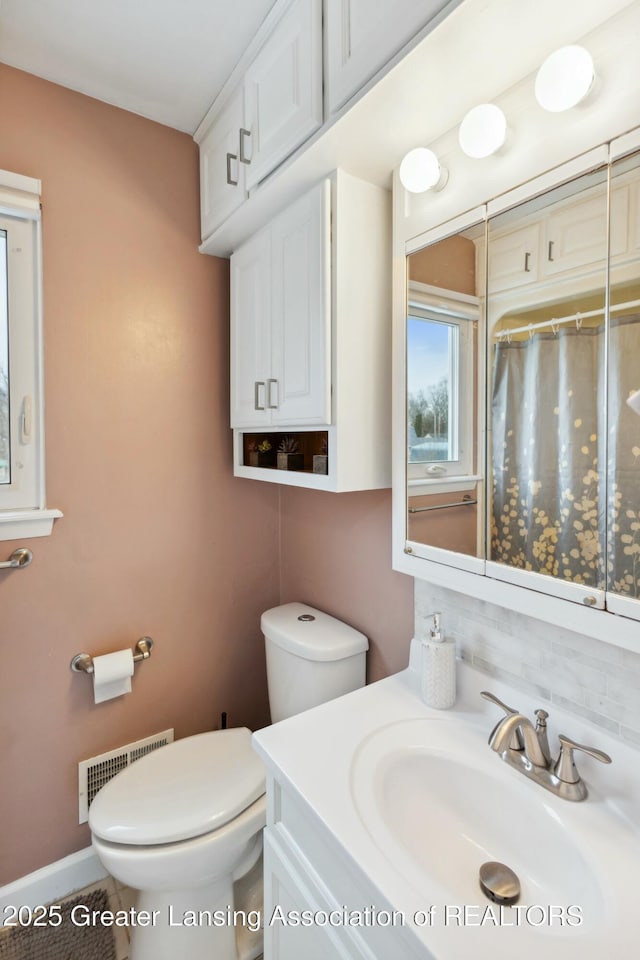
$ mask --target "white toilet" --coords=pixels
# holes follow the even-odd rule
[[[122,883],[140,891],[136,909],[130,917],[130,960],[175,960],[178,956],[196,960],[252,960],[262,952],[261,932],[234,924],[233,911],[246,911],[253,922],[262,906],[261,854],[263,828],[265,824],[265,769],[251,746],[251,732],[244,727],[205,733],[179,740],[141,758],[106,784],[91,803],[89,818],[94,849],[108,872]],[[346,624],[301,603],[291,603],[266,611],[260,620],[266,646],[269,697],[272,720],[276,722],[365,685],[366,637]]]

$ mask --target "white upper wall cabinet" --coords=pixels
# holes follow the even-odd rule
[[[447,4],[448,0],[389,0],[373,3],[369,0],[324,0],[325,18],[324,26],[325,62],[325,108],[328,116],[336,112],[426,24],[436,16]]]
[[[244,123],[243,102],[243,92],[240,87],[234,94],[220,113],[216,121],[200,144],[200,173],[201,229],[203,238],[208,236],[218,224],[223,222],[246,198],[245,173],[246,167],[239,159],[240,133]]]
[[[249,192],[266,177],[322,124],[322,0],[293,0],[279,5],[276,19],[265,23],[265,34],[244,71],[231,79],[229,90],[221,96],[219,109],[215,106],[208,122],[196,136],[200,144],[201,193],[201,231],[203,241],[246,200]]]
[[[231,427],[293,426],[330,423],[330,279],[329,266],[330,196],[329,181],[324,181],[294,204],[234,253],[231,259]]]
[[[233,253],[231,260],[231,423],[234,428],[234,472],[237,476],[334,491],[382,488],[390,485],[390,336],[390,193],[338,170],[307,192]],[[281,465],[277,452],[289,452],[297,458]]]
[[[243,135],[245,143],[246,185],[249,190],[263,179],[300,144],[322,124],[322,15],[321,0],[297,0],[282,18],[260,52],[247,70],[244,80],[244,124],[247,132]]]

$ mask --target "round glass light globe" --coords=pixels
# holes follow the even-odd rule
[[[593,59],[585,48],[575,45],[570,45],[558,49],[545,60],[538,71],[535,83],[535,95],[540,107],[551,112],[562,112],[576,106],[585,98],[592,86],[595,78]]]
[[[481,104],[468,112],[461,123],[459,130],[459,143],[461,148],[466,155],[472,158],[478,159],[490,156],[499,150],[505,142],[507,129],[506,117],[500,108],[492,104]]]
[[[441,178],[441,167],[435,154],[427,148],[420,147],[412,150],[407,153],[400,164],[399,173],[400,180],[405,189],[413,193],[422,193],[436,186]]]

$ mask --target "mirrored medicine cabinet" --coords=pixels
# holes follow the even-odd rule
[[[404,554],[426,562],[424,577],[447,583],[446,569],[455,569],[578,604],[640,619],[640,417],[627,402],[640,387],[640,151],[565,179],[520,202],[490,204],[426,234],[429,242],[418,248],[408,242],[404,283],[404,381],[403,385],[404,447],[401,496],[395,489],[396,537],[400,534]]]

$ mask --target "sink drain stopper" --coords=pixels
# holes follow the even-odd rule
[[[510,905],[516,903],[519,898],[521,891],[519,879],[515,873],[503,863],[492,861],[483,863],[479,871],[479,880],[482,891],[492,901],[501,905]]]

